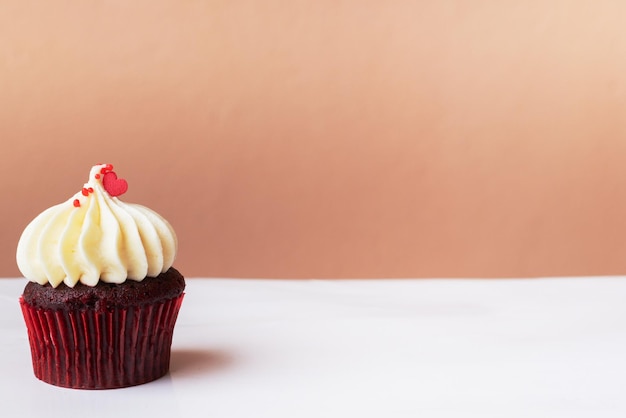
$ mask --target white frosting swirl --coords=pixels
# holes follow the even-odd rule
[[[103,172],[110,171],[113,166],[102,164],[93,167],[83,190],[65,202],[47,209],[33,220],[24,230],[18,244],[16,258],[19,269],[26,278],[43,285],[49,283],[56,288],[61,282],[73,288],[78,282],[94,287],[99,280],[108,283],[121,283],[128,279],[140,281],[147,277],[154,277],[172,267],[177,249],[177,238],[171,225],[154,211],[141,205],[125,203],[109,194],[105,189],[102,182]]]

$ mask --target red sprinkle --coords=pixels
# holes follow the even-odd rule
[[[74,207],[80,207],[80,203],[79,199],[75,199],[73,202]]]
[[[89,187],[88,190],[89,193],[93,193],[94,189],[91,187]]]
[[[95,177],[95,179],[100,179],[100,174],[96,174]]]
[[[100,173],[102,174],[106,174],[108,172],[113,170],[113,165],[111,164],[106,164],[105,166],[101,168]]]
[[[83,188],[81,192],[83,196],[88,196],[89,192],[87,188]]]

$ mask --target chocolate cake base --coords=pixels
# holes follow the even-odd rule
[[[106,389],[126,387],[149,382],[166,374],[169,369],[170,353],[174,327],[184,294],[184,277],[171,267],[168,271],[154,278],[147,278],[141,282],[127,281],[121,284],[100,283],[93,287],[77,284],[73,289],[64,285],[54,288],[33,283],[27,284],[20,302],[27,328],[35,376],[41,380],[57,386],[85,389]]]
[[[120,284],[115,284],[100,282],[93,287],[78,283],[72,289],[63,283],[54,289],[50,284],[42,285],[30,281],[24,289],[23,298],[31,307],[46,309],[60,309],[68,311],[87,309],[108,309],[114,307],[128,307],[154,303],[159,301],[176,297],[183,293],[185,286],[184,277],[173,267],[156,277],[147,278],[139,282],[128,280]]]

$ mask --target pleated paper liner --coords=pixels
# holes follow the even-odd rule
[[[174,327],[184,295],[150,305],[102,310],[90,309],[75,311],[36,309],[20,298],[20,304],[27,327],[34,373],[37,378],[52,385],[80,389],[111,389],[138,385],[158,379],[168,372]]]

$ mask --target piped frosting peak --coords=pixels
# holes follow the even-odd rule
[[[172,267],[177,249],[177,238],[171,225],[157,213],[146,207],[121,201],[118,197],[127,191],[128,185],[126,181],[117,177],[111,164],[99,164],[91,168],[88,181],[79,192],[66,201],[42,212],[24,230],[18,244],[16,258],[19,269],[26,278],[43,285],[49,282],[54,288],[63,283],[73,288],[78,282],[94,287],[99,281],[110,283],[121,283],[127,280],[140,281],[147,277],[154,277]]]

